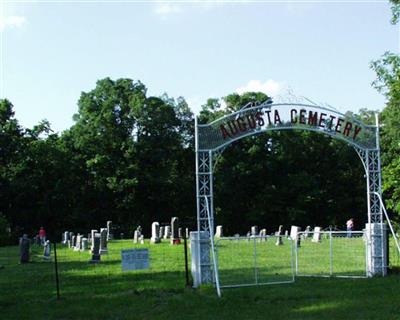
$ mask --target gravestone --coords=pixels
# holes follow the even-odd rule
[[[260,242],[265,242],[266,240],[266,229],[262,229],[259,234],[260,240]]]
[[[107,241],[110,240],[114,239],[113,238],[112,225],[112,221],[107,221]]]
[[[29,261],[30,242],[30,241],[26,234],[24,234],[20,239],[19,243],[20,257],[20,263],[28,263]]]
[[[74,249],[74,251],[80,251],[81,249],[81,243],[83,236],[78,233],[78,235],[76,237],[76,241]]]
[[[171,235],[170,226],[165,226],[164,237],[162,238],[166,239],[170,238]]]
[[[303,239],[307,239],[310,235],[311,227],[309,226],[307,226],[303,235]]]
[[[275,245],[280,246],[278,245],[283,245],[282,234],[283,230],[283,226],[281,225],[280,224],[277,234],[277,239]]]
[[[51,251],[51,245],[49,240],[46,240],[45,242],[43,255],[43,259],[48,260],[50,260],[51,256],[50,257]]]
[[[100,233],[94,233],[92,240],[92,259],[88,262],[91,263],[99,263],[101,258],[100,257],[100,247],[101,237]]]
[[[64,232],[63,240],[63,244],[66,245],[68,244],[68,240],[70,240],[69,237],[69,232],[67,231]]]
[[[160,231],[160,227],[158,222],[153,222],[152,225],[152,234],[150,242],[156,244],[156,243],[160,243],[160,239],[159,235]]]
[[[140,235],[139,240],[140,244],[144,244],[144,235]]]
[[[190,234],[189,229],[190,228],[185,228],[185,233],[186,239],[189,239]]]
[[[76,237],[77,236],[73,235],[71,241],[71,247],[69,248],[74,249],[76,245]]]
[[[100,231],[100,255],[108,254],[107,243],[107,228],[101,228]]]
[[[252,226],[251,229],[251,236],[257,236],[258,234],[258,226]]]
[[[287,239],[289,235],[289,234],[288,230],[285,230],[285,235],[284,235]]]
[[[149,250],[150,249],[145,248],[143,249],[129,249],[121,250],[121,260],[122,270],[123,272],[127,271],[136,270],[148,269],[150,267]]]
[[[87,236],[88,243],[91,243],[91,233],[88,233]]]
[[[98,231],[94,229],[92,229],[91,232],[91,237],[90,235],[91,243],[91,252],[93,255],[94,245],[94,237],[95,235]]]
[[[180,244],[180,240],[178,235],[179,221],[178,217],[172,217],[171,220],[171,232],[170,243],[174,245],[179,244]]]
[[[140,234],[141,233],[137,230],[135,230],[134,233],[133,243],[136,244],[139,242]]]
[[[82,242],[81,251],[85,251],[88,250],[88,239],[86,238],[82,238]]]
[[[224,237],[223,236],[223,227],[222,225],[218,225],[216,228],[216,230],[215,237],[218,238]]]
[[[313,242],[320,242],[321,240],[321,227],[315,227],[314,230],[312,241]]]
[[[178,228],[178,238],[181,239],[183,238],[182,233],[182,228],[180,228],[182,227]]]
[[[250,241],[251,236],[251,232],[249,230],[249,233],[248,231],[246,236],[248,241]]]
[[[160,240],[164,237],[165,229],[164,225],[163,227],[162,225],[159,229],[159,236]]]
[[[124,233],[120,233],[120,239],[124,239]]]
[[[73,246],[72,239],[72,235],[73,237],[74,233],[70,231],[69,233],[68,240],[69,240],[68,244],[68,248],[72,248]]]

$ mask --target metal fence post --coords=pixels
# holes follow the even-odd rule
[[[56,285],[57,295],[57,299],[60,299],[59,282],[58,269],[57,252],[56,246],[56,242],[54,242],[54,251],[55,265],[55,269]]]
[[[332,230],[330,226],[329,230],[330,240],[330,276],[334,275],[333,274],[333,251],[332,247],[333,249],[332,242]]]
[[[188,263],[188,259],[187,246],[186,232],[183,232],[184,245],[184,249],[185,265],[185,271],[186,283],[186,287],[190,287],[191,285],[189,279]]]
[[[298,252],[297,239],[293,239],[292,242],[294,246],[295,250],[295,273],[297,277],[298,274]]]
[[[258,272],[257,268],[256,245],[256,238],[257,237],[253,236],[253,252],[254,264],[255,280],[255,284],[258,284]]]

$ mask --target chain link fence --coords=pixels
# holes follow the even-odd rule
[[[366,240],[362,231],[327,231],[311,232],[299,232],[295,253],[296,263],[295,261],[296,272],[296,276],[324,276],[347,277],[367,277],[366,254]]]
[[[279,283],[288,283],[294,281],[293,250],[291,240],[283,237],[267,236],[252,236],[248,237],[229,237],[216,239],[216,246],[218,270],[220,285],[221,288],[228,287],[259,285]]]

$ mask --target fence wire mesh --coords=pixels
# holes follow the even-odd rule
[[[257,236],[243,237],[223,238],[217,239],[216,245],[218,268],[220,284],[221,288],[226,287],[257,285],[290,282],[294,282],[294,272],[292,254],[292,240],[281,237],[281,243],[277,246],[278,237],[272,236],[267,236],[263,237]]]
[[[319,232],[302,232],[298,233],[298,239],[296,249],[296,276],[325,276],[348,277],[366,277],[366,241],[363,232],[354,231],[350,232],[336,231],[323,231]]]

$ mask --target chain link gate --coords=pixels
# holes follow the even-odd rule
[[[294,282],[295,271],[294,264],[294,251],[293,240],[284,237],[270,236],[252,236],[248,237],[228,237],[216,239],[216,253],[220,288],[275,284],[290,283]]]
[[[353,278],[364,278],[368,276],[367,263],[367,235],[365,231],[322,231],[318,232],[312,231],[307,232],[299,232],[297,236],[298,240],[295,250],[295,270],[296,276],[336,277]]]

